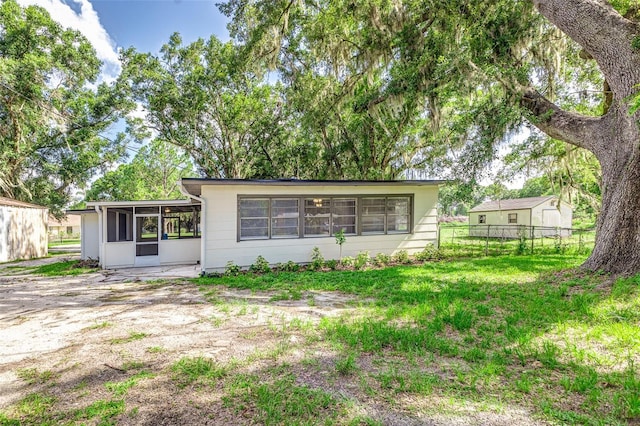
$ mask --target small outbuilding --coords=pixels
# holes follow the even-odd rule
[[[469,211],[469,235],[477,237],[493,237],[518,238],[523,231],[528,236],[569,236],[572,223],[572,207],[567,203],[560,200],[555,196],[542,196],[525,198],[488,201],[473,208]]]
[[[68,215],[60,220],[50,215],[48,223],[48,230],[50,238],[55,239],[61,239],[78,238],[81,233],[81,217],[77,215]]]
[[[49,208],[4,197],[0,197],[0,262],[5,262],[22,259],[45,257],[48,253],[48,237],[47,233],[48,213]]]

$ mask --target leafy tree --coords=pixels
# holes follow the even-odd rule
[[[157,133],[157,138],[182,148],[192,155],[197,166],[206,176],[220,178],[261,178],[299,175],[298,160],[306,147],[291,144],[285,111],[286,107],[278,85],[264,83],[262,74],[254,72],[232,43],[222,43],[214,37],[206,41],[201,39],[184,47],[179,34],[173,34],[158,57],[131,49],[123,53],[123,78],[132,88],[135,98],[143,104],[146,110],[146,125]]]
[[[194,177],[193,167],[189,156],[181,150],[169,144],[154,139],[150,144],[142,146],[130,164],[121,164],[117,169],[110,171],[94,182],[85,195],[86,201],[107,201],[166,199],[177,199],[183,197],[178,188],[178,181],[183,177]]]
[[[424,99],[433,127],[445,125],[457,130],[450,139],[437,134],[440,143],[450,145],[446,155],[458,149],[457,162],[473,176],[495,156],[497,144],[515,130],[523,120],[553,138],[592,152],[602,168],[602,205],[595,248],[583,267],[620,273],[640,271],[640,239],[636,237],[640,224],[640,189],[637,184],[640,171],[638,111],[629,109],[640,79],[640,61],[638,15],[632,1],[576,0],[411,0],[354,2],[350,0],[292,2],[288,0],[231,0],[221,7],[232,18],[231,33],[258,57],[286,72],[293,67],[304,67],[308,57],[321,57],[312,64],[341,82],[345,93],[368,79],[384,78],[383,101],[403,108],[419,99]],[[595,114],[581,108],[581,104],[600,105]],[[444,108],[449,108],[454,114],[438,115]]]
[[[0,195],[49,206],[54,214],[61,215],[63,206],[70,200],[71,189],[76,185],[81,186],[99,170],[122,158],[124,154],[124,140],[121,134],[112,141],[100,135],[133,107],[124,88],[118,84],[96,84],[101,64],[89,42],[77,31],[63,28],[51,19],[44,9],[36,6],[20,7],[15,0],[5,0],[0,5]]]

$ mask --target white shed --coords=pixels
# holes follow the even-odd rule
[[[5,262],[22,259],[45,257],[48,253],[48,236],[47,232],[48,214],[48,208],[7,198],[0,197],[0,262]]]
[[[572,208],[568,203],[561,201],[555,196],[525,198],[489,201],[472,208],[469,212],[469,235],[479,237],[489,236],[494,237],[517,238],[526,226],[526,235],[543,236],[569,236],[572,223]]]

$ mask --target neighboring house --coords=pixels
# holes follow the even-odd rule
[[[70,238],[79,236],[81,232],[81,218],[77,215],[68,215],[63,219],[59,220],[50,215],[48,221],[48,230],[50,238]]]
[[[273,264],[290,261],[301,263],[310,262],[313,248],[317,246],[326,259],[339,258],[339,248],[335,240],[335,233],[343,229],[347,238],[343,248],[343,256],[354,256],[365,250],[372,256],[378,253],[392,254],[405,249],[411,254],[420,251],[428,244],[437,244],[437,223],[436,208],[440,181],[323,181],[275,180],[195,179],[186,178],[181,181],[183,192],[192,199],[186,201],[104,202],[87,204],[94,209],[81,212],[83,220],[83,257],[96,254],[104,268],[201,262],[202,272],[223,271],[228,261],[246,268],[261,255]],[[84,241],[87,231],[98,237]]]
[[[556,196],[543,196],[526,198],[489,201],[472,208],[469,212],[469,236],[483,237],[485,236],[496,237],[517,238],[525,225],[528,237],[532,233],[536,236],[553,236],[558,235],[569,236],[572,223],[572,207],[564,201],[559,201]],[[559,229],[564,229],[559,235]]]
[[[47,256],[48,252],[47,222],[48,216],[48,208],[7,198],[0,197],[0,262],[6,262],[21,259],[35,258]]]

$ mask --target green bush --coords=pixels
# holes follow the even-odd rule
[[[266,273],[271,272],[271,269],[269,263],[263,256],[259,255],[256,259],[256,261],[249,267],[249,271],[255,273]]]
[[[316,271],[321,270],[324,265],[325,261],[318,247],[314,247],[312,250],[311,257],[311,263],[309,266],[310,269]]]
[[[352,257],[350,256],[346,256],[342,258],[341,263],[342,265],[346,267],[350,267],[354,265],[355,261],[356,260]]]
[[[423,250],[415,255],[415,259],[421,261],[439,260],[443,258],[441,251],[432,244],[427,244]]]
[[[324,266],[332,270],[334,270],[337,268],[338,262],[338,261],[334,259],[330,259],[325,261],[325,265]]]
[[[225,267],[225,270],[224,275],[229,276],[238,276],[241,271],[241,267],[236,264],[232,261],[228,261]]]
[[[392,257],[393,261],[397,263],[404,264],[409,264],[411,263],[411,259],[410,259],[407,251],[405,250],[400,250]]]
[[[300,267],[300,265],[290,260],[291,261],[289,261],[285,263],[278,263],[275,269],[279,271],[286,272],[295,272],[299,271]]]
[[[375,265],[380,267],[385,266],[390,264],[392,260],[390,255],[388,255],[384,253],[377,253],[373,260],[373,261]]]
[[[362,251],[364,252],[359,252],[354,262],[354,268],[357,270],[363,269],[370,264],[371,259],[368,251]]]

